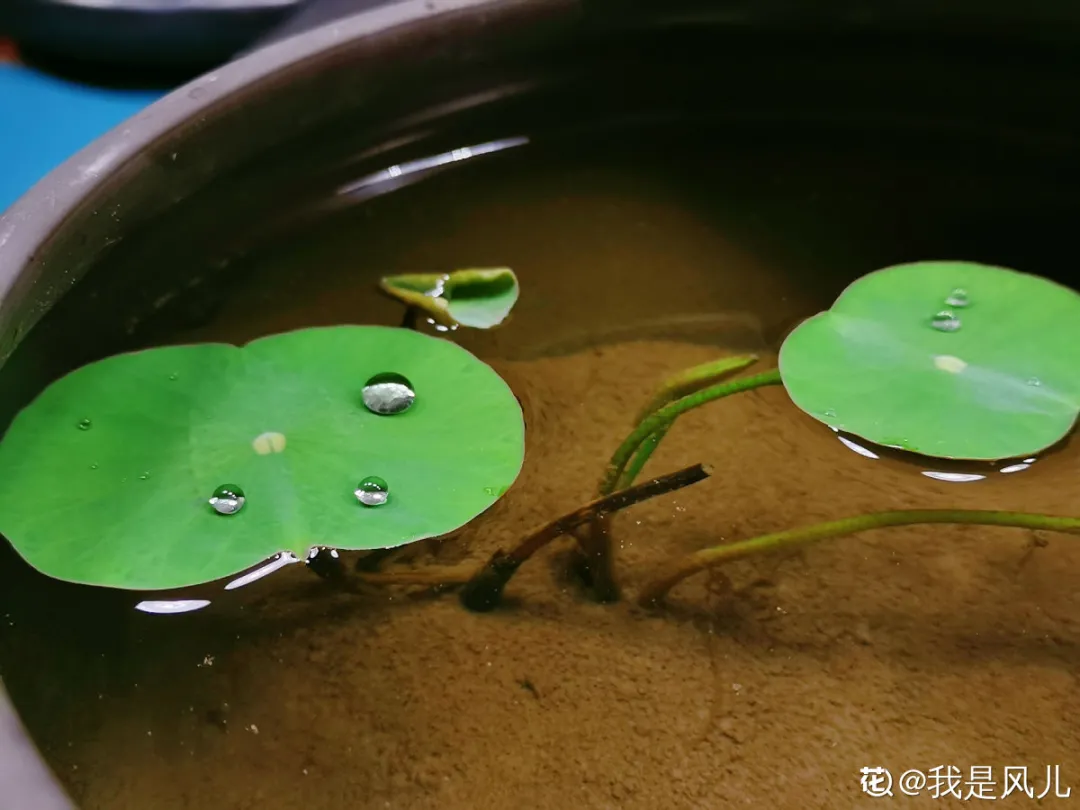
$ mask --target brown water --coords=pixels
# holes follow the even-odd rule
[[[1045,791],[1047,767],[1060,766],[1061,790],[1080,790],[1080,724],[1070,712],[1080,663],[1080,541],[1021,530],[943,526],[892,528],[824,542],[794,555],[746,560],[686,581],[654,612],[636,608],[632,597],[660,563],[698,548],[833,518],[892,508],[999,508],[1076,514],[1079,490],[1075,442],[1019,471],[962,483],[935,480],[911,461],[861,456],[793,407],[780,388],[767,387],[683,416],[649,464],[654,475],[703,461],[716,469],[707,481],[627,510],[613,519],[617,573],[627,598],[615,605],[596,605],[566,571],[570,541],[564,539],[528,562],[513,580],[502,609],[483,615],[466,612],[452,595],[418,587],[366,585],[360,594],[339,594],[298,565],[215,598],[209,609],[174,617],[134,612],[134,596],[56,585],[22,569],[4,596],[0,659],[7,685],[52,766],[85,810],[316,810],[556,808],[851,808],[874,805],[859,785],[860,767],[959,770],[958,793],[968,796],[973,767],[992,767],[987,796],[1005,793],[1005,768],[1027,767],[1034,797]],[[401,308],[373,292],[380,274],[506,264],[519,273],[524,293],[511,321],[496,331],[451,334],[502,373],[523,402],[528,426],[526,467],[510,493],[458,536],[403,549],[383,565],[390,572],[484,560],[536,526],[591,499],[606,461],[658,384],[672,372],[731,352],[760,351],[760,370],[773,364],[779,338],[795,321],[828,305],[847,280],[883,265],[922,258],[969,258],[1043,272],[1067,249],[1064,193],[1029,173],[850,152],[782,155],[766,151],[736,156],[547,163],[518,157],[468,167],[373,201],[248,261],[213,324],[171,335],[170,340],[235,340],[314,324],[400,322]],[[931,777],[914,806],[960,806]],[[1035,801],[1013,791],[1009,807]]]

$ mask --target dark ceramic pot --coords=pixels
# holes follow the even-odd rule
[[[1080,161],[1080,111],[1075,102],[1074,46],[1080,14],[1071,4],[892,2],[818,2],[809,13],[782,2],[631,2],[627,0],[403,0],[280,41],[184,86],[69,159],[0,218],[0,363],[4,363],[3,420],[52,378],[75,365],[152,338],[141,325],[168,322],[168,302],[180,288],[218,289],[213,269],[284,227],[325,213],[335,183],[452,148],[519,136],[616,139],[629,128],[708,119],[753,137],[831,137],[839,132],[870,141],[906,138],[982,161],[991,173],[1000,161],[1054,173],[1063,187],[1076,182]],[[35,810],[70,807],[0,692],[0,793],[7,806]],[[1074,215],[1062,207],[1045,214],[1071,223]],[[197,317],[189,296],[176,318]],[[214,308],[210,293],[195,307]]]

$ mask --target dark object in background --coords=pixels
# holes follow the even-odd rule
[[[317,27],[323,24],[383,5],[390,0],[305,0],[298,9],[283,22],[259,40],[255,47],[259,47]]]
[[[24,61],[45,71],[87,83],[123,87],[172,87],[221,64],[252,45],[305,4],[305,0],[93,0],[0,0],[0,33],[16,41]]]

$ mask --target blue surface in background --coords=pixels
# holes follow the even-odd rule
[[[0,212],[6,209],[49,171],[92,141],[163,95],[162,92],[105,90],[79,85],[34,72],[18,65],[3,63],[0,67]]]

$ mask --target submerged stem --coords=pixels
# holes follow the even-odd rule
[[[697,391],[751,365],[758,360],[758,356],[752,354],[726,357],[686,369],[667,379],[650,402],[639,413],[635,422],[639,425],[660,409],[673,402]],[[641,443],[628,466],[609,490],[616,491],[631,486],[673,423],[674,419],[651,434]],[[600,495],[608,494],[601,485]]]
[[[488,611],[496,606],[506,585],[519,566],[550,542],[597,518],[628,507],[645,500],[700,482],[709,476],[710,470],[699,463],[692,466],[593,501],[565,515],[542,526],[528,535],[521,543],[508,553],[497,551],[491,559],[468,583],[461,597],[463,604],[472,611]]]
[[[756,354],[725,357],[686,369],[665,380],[653,398],[638,414],[636,422],[640,423],[665,405],[701,389],[751,365],[759,359]]]
[[[461,600],[470,609],[482,612],[496,607],[503,590],[517,568],[545,545],[563,534],[570,533],[600,514],[609,514],[645,500],[698,482],[708,477],[710,470],[698,464],[589,503],[535,530],[510,552],[497,551],[486,564],[479,566],[465,564],[449,567],[428,568],[412,571],[390,571],[381,573],[357,571],[357,579],[373,584],[425,585],[435,587],[467,586]]]
[[[626,466],[641,444],[659,429],[667,427],[674,419],[683,413],[711,401],[752,389],[781,383],[780,371],[776,369],[732,381],[710,386],[671,402],[644,419],[616,451],[609,463],[608,468],[600,486],[600,494],[607,494],[615,490],[623,476]]]
[[[639,597],[641,605],[649,605],[659,600],[681,580],[703,570],[741,558],[796,548],[824,539],[857,533],[871,529],[918,524],[965,524],[1014,527],[1080,534],[1080,518],[1060,517],[1018,512],[967,510],[896,510],[869,514],[764,535],[754,538],[704,549],[683,557],[646,585]]]
[[[403,314],[401,328],[415,331],[418,327],[418,319],[420,311],[417,307],[411,304],[407,304]]]
[[[579,570],[599,602],[613,602],[619,599],[619,590],[615,575],[610,532],[612,516],[605,514],[597,516],[590,521],[587,531],[578,535],[578,550],[574,557],[573,567]],[[744,369],[758,360],[758,356],[752,354],[726,357],[686,369],[667,379],[636,419],[639,427],[664,409],[737,371]],[[637,447],[629,448],[633,455],[628,469],[609,469],[598,490],[598,495],[602,496],[631,487],[649,459],[674,422],[674,415],[644,437]],[[704,403],[708,399],[699,399],[691,407]]]
[[[640,473],[651,456],[674,423],[672,420],[648,436],[639,446],[631,461],[627,466],[616,484],[616,490],[630,486]]]

